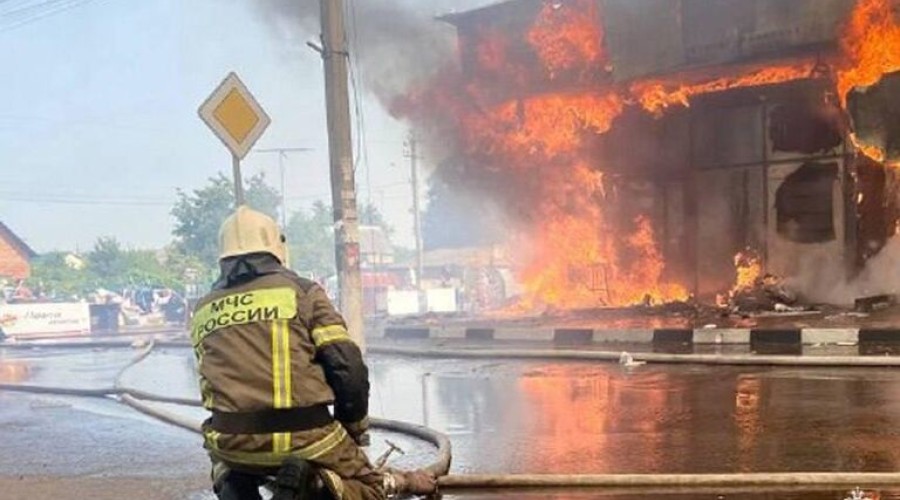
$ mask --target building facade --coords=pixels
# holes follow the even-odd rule
[[[0,278],[5,278],[15,280],[21,280],[29,278],[31,274],[31,266],[30,261],[37,255],[34,251],[6,225],[0,222]]]

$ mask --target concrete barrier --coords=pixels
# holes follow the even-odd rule
[[[594,330],[590,329],[564,328],[553,330],[553,339],[554,343],[565,345],[587,345],[594,342]]]
[[[492,327],[456,325],[427,325],[383,326],[370,328],[369,334],[370,338],[383,338],[391,340],[415,340],[438,339],[480,341],[523,341],[544,342],[568,345],[615,344],[643,344],[657,346],[664,352],[673,352],[673,349],[693,352],[693,345],[749,345],[753,352],[776,354],[801,354],[804,346],[833,345],[858,345],[875,346],[896,344],[895,350],[900,350],[900,329],[808,328],[760,329],[704,328],[698,329],[680,328],[646,329],[593,329],[588,327],[544,326],[535,327],[505,326]]]

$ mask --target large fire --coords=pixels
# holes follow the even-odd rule
[[[803,79],[833,77],[842,104],[851,89],[875,84],[887,72],[900,70],[900,27],[895,21],[890,0],[859,0],[843,30],[841,49],[833,58],[808,58],[716,68],[620,84],[611,83],[599,2],[591,0],[548,1],[520,40],[491,28],[463,42],[472,45],[476,67],[464,75],[447,69],[427,87],[411,93],[398,103],[397,112],[424,125],[436,126],[444,137],[453,137],[468,166],[469,182],[490,186],[490,194],[520,221],[518,234],[510,237],[511,254],[519,257],[519,277],[527,291],[524,306],[570,308],[658,303],[688,299],[690,293],[671,278],[655,231],[654,214],[624,215],[615,209],[616,183],[591,151],[590,144],[613,127],[614,122],[628,107],[638,107],[658,117],[674,106],[687,107],[694,96],[740,88],[774,84]],[[757,278],[762,269],[757,260],[744,267],[738,263],[738,288]],[[523,46],[531,56],[523,56]]]
[[[845,28],[841,41],[843,56],[837,68],[836,85],[842,104],[846,104],[848,93],[856,87],[864,88],[878,83],[885,74],[900,70],[900,25],[897,21],[894,2],[890,0],[859,0]]]
[[[539,57],[551,79],[556,79],[562,72],[579,71],[582,77],[602,65],[604,57],[602,43],[603,37],[599,20],[599,3],[592,0],[577,0],[573,5],[564,7],[561,3],[547,2],[537,20],[528,34],[528,41]]]

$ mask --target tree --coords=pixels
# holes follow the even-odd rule
[[[176,269],[163,265],[156,251],[146,250],[124,250],[115,238],[107,237],[101,237],[96,242],[93,250],[88,256],[88,266],[89,282],[93,288],[105,288],[116,291],[135,286],[168,287],[179,287],[181,281]]]
[[[100,237],[95,243],[93,251],[88,255],[88,268],[93,276],[97,278],[101,281],[117,281],[126,274],[128,263],[125,255],[118,241],[112,237]]]
[[[286,237],[289,244],[292,268],[301,274],[317,277],[326,277],[335,274],[335,247],[333,227],[333,218],[331,208],[320,201],[316,201],[309,214],[304,210],[295,212],[290,218],[286,232]]]
[[[301,274],[319,277],[326,277],[336,274],[335,255],[335,244],[333,228],[334,222],[331,207],[320,201],[316,201],[309,212],[302,210],[294,213],[289,220],[286,235],[290,248],[292,268]],[[383,215],[375,205],[365,204],[360,207],[359,212],[360,222],[364,225],[380,226],[390,236],[393,230],[387,223]]]
[[[375,204],[368,203],[361,206],[359,210],[359,220],[362,225],[375,226],[379,226],[389,237],[393,235],[394,229],[386,221],[383,215]]]
[[[234,187],[231,179],[220,173],[215,177],[210,178],[207,185],[188,194],[178,189],[178,199],[171,212],[176,222],[173,232],[176,250],[185,256],[195,258],[207,266],[214,267],[218,257],[218,232],[222,222],[234,211]],[[245,186],[245,193],[248,206],[276,218],[281,196],[276,191],[265,183],[264,176],[258,175],[249,179]]]
[[[32,274],[28,281],[31,288],[46,294],[52,298],[70,298],[81,295],[91,288],[91,277],[87,269],[74,267],[66,262],[67,253],[59,252],[53,252],[36,257],[32,262]]]

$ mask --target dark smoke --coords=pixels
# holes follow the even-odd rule
[[[455,34],[452,27],[435,19],[437,15],[473,8],[487,3],[483,0],[345,0],[347,27],[351,45],[352,62],[356,65],[356,77],[364,88],[373,93],[386,105],[399,95],[405,93],[410,86],[432,75],[453,57]],[[308,41],[317,41],[319,34],[319,0],[258,0],[253,3],[265,22],[273,27],[276,35],[304,50],[310,50],[304,45]]]

